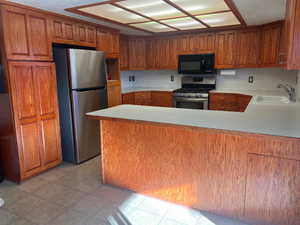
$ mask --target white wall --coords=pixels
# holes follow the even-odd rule
[[[217,90],[277,90],[277,85],[280,83],[289,83],[296,86],[297,71],[288,71],[278,68],[263,68],[259,69],[238,69],[235,76],[227,76],[217,75]],[[126,71],[121,73],[122,85],[123,88],[130,87],[150,87],[179,88],[181,87],[181,76],[175,71]],[[248,82],[248,77],[253,75],[254,79],[254,83],[250,84]],[[135,82],[129,82],[129,76],[133,76],[131,75],[135,76]],[[175,80],[172,83],[170,80],[171,75],[174,75]],[[299,97],[300,95],[300,84],[299,86]],[[299,79],[300,77],[300,71],[299,73]]]

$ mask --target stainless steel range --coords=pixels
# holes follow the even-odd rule
[[[182,79],[182,88],[177,90],[173,91],[173,96],[174,106],[177,108],[199,109],[203,110],[207,110],[208,108],[209,95],[209,91],[214,90],[216,87],[216,77],[214,76],[207,76],[203,77],[195,76],[184,76]]]

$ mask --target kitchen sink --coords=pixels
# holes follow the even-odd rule
[[[261,104],[276,105],[285,104],[289,104],[290,102],[289,98],[284,96],[256,96],[253,103],[256,104]]]

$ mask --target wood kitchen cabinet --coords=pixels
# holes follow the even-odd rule
[[[213,33],[206,33],[202,34],[198,34],[192,35],[190,39],[191,43],[190,42],[192,52],[195,54],[201,54],[210,53],[214,53],[215,47],[215,34]]]
[[[120,37],[119,32],[115,32],[108,30],[98,28],[97,31],[97,50],[105,52],[107,57],[110,58],[115,58],[119,57],[120,51],[120,46],[119,41]]]
[[[173,107],[173,99],[172,92],[160,91],[152,91],[151,94],[151,106],[168,107]]]
[[[143,105],[150,106],[151,104],[151,92],[149,91],[140,91],[142,92],[137,92],[133,93],[136,95],[134,95],[135,101],[135,105]]]
[[[300,181],[300,174],[294,172],[300,170],[300,163],[299,161],[263,155],[252,154],[248,154],[248,161],[247,163],[248,167],[246,191],[245,210],[245,216],[251,224],[265,224],[280,225],[287,224],[294,225],[299,224],[299,200],[291,195],[293,194],[299,193]]]
[[[219,69],[234,68],[236,64],[236,60],[237,48],[236,43],[237,45],[237,32],[235,31],[224,31],[226,32],[221,32],[216,34],[215,53],[215,67]]]
[[[6,50],[7,59],[14,60],[27,60],[48,61],[52,61],[51,33],[50,22],[45,15],[29,10],[24,9],[12,6],[2,5],[1,8],[2,25],[3,29],[5,50]]]
[[[281,28],[281,23],[278,23],[274,24],[268,25],[262,28],[261,39],[261,50],[260,55],[261,63],[261,67],[278,67],[279,65],[279,52],[280,48]]]
[[[129,70],[129,47],[128,38],[126,36],[122,35],[121,37],[120,35],[120,70]]]
[[[56,81],[55,64],[46,62],[9,62],[8,64],[10,85],[14,115],[16,129],[20,171],[10,177],[12,180],[21,181],[59,164],[62,160],[60,140],[60,131]],[[8,152],[6,154],[12,154]]]
[[[131,92],[133,93],[127,93],[122,95],[122,104],[135,104],[135,93]]]
[[[210,93],[209,98],[209,109],[212,110],[228,111],[239,112],[244,112],[246,109],[252,98],[252,96],[244,95],[240,94],[226,93]]]
[[[121,89],[121,85],[120,81],[116,80],[111,80],[107,83],[108,101],[108,106],[111,107],[119,105],[123,104],[122,103]]]
[[[260,43],[261,33],[259,29],[249,29],[251,30],[247,30],[239,31],[237,35],[237,52],[238,50],[236,61],[236,66],[241,68],[245,68],[258,67],[258,66],[260,62],[260,51],[261,45]]]
[[[282,57],[286,57],[285,66],[287,69],[294,70],[299,70],[300,68],[300,46],[299,42],[300,38],[300,1],[298,0],[290,0],[286,1],[287,4],[286,13],[283,36],[285,41],[285,51]]]
[[[52,28],[53,42],[55,43],[64,44],[77,45],[91,47],[95,47],[96,45],[96,27],[81,23],[77,23],[73,21],[69,20],[63,20],[59,18],[53,18],[52,21]]]
[[[132,39],[129,39],[129,69],[132,70],[145,70],[146,68],[146,41],[143,39],[142,38],[134,39],[130,38]]]

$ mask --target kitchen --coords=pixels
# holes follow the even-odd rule
[[[300,0],[267,1],[270,6],[260,7],[260,1],[218,0],[200,2],[193,0],[157,0],[152,2],[136,0],[112,1],[53,1],[45,3],[28,0],[1,1],[2,53],[0,134],[1,162],[6,180],[0,184],[0,199],[4,198],[4,205],[0,209],[0,219],[4,218],[4,224],[155,224],[208,225],[239,224],[298,225],[300,220],[299,188],[300,184],[299,169],[299,109],[299,25]]]

